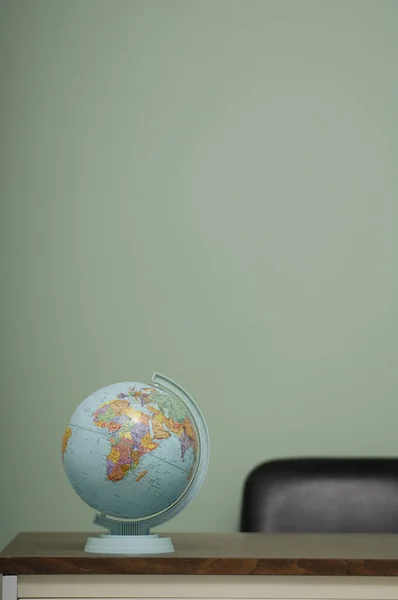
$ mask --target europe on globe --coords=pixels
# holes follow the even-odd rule
[[[76,408],[65,431],[62,443],[62,460],[68,479],[79,496],[90,506],[99,512],[93,522],[107,528],[111,535],[89,539],[85,550],[126,554],[173,551],[171,541],[148,535],[150,528],[167,520],[184,508],[195,496],[205,477],[209,458],[209,441],[207,428],[201,412],[189,394],[175,382],[160,374],[154,374],[151,384],[132,382],[115,383],[100,389],[89,396]]]

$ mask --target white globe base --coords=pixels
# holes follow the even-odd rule
[[[174,548],[171,539],[166,537],[160,537],[156,534],[142,535],[116,535],[102,534],[98,537],[88,537],[84,552],[99,554],[111,554],[126,555],[130,556],[135,555],[158,554],[169,553],[174,552]]]

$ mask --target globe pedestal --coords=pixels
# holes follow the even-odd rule
[[[143,535],[117,535],[103,534],[98,537],[89,537],[85,547],[85,552],[90,553],[103,554],[134,555],[159,554],[175,552],[171,539],[167,537],[161,537],[155,534]]]
[[[150,534],[148,524],[144,521],[139,522],[119,520],[110,518],[103,514],[97,514],[92,522],[107,529],[109,533],[94,537],[89,537],[85,547],[85,552],[89,553],[104,554],[135,555],[170,553],[175,551],[170,537],[161,537],[156,534]]]

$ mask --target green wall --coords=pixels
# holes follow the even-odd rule
[[[98,387],[120,380],[147,380],[155,369],[181,382],[201,404],[211,430],[212,458],[208,478],[196,501],[166,529],[229,531],[237,528],[241,486],[246,473],[257,463],[274,457],[304,455],[395,455],[398,449],[397,291],[397,104],[398,4],[397,0],[3,0],[0,10],[1,140],[1,408],[0,431],[2,545],[19,530],[91,529],[92,513],[68,486],[59,457],[63,430],[76,405]]]

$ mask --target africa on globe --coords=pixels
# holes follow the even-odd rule
[[[65,431],[62,444],[62,459],[67,476],[77,494],[90,506],[99,512],[93,522],[108,529],[110,534],[88,539],[86,547],[87,552],[107,552],[127,554],[174,551],[170,539],[148,534],[151,527],[162,523],[180,512],[195,496],[204,480],[209,460],[209,441],[207,428],[201,412],[192,398],[182,387],[167,377],[155,373],[150,384],[134,382],[115,383],[102,388],[90,395],[77,407]]]

